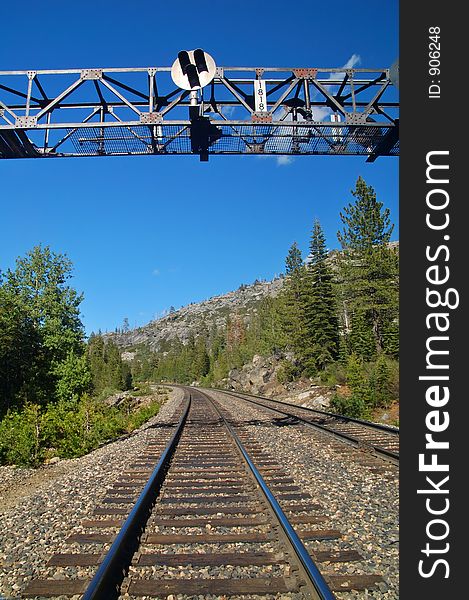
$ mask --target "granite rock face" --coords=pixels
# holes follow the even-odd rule
[[[122,359],[131,361],[134,355],[131,349],[138,345],[145,345],[155,352],[164,349],[165,343],[178,340],[186,344],[192,334],[195,338],[201,330],[207,329],[222,328],[225,324],[228,316],[239,315],[247,324],[257,310],[257,306],[263,298],[276,296],[282,288],[283,282],[282,277],[271,281],[263,281],[248,285],[243,285],[237,290],[223,295],[215,296],[199,303],[194,303],[173,311],[159,319],[152,321],[146,325],[126,332],[104,334],[105,338],[110,339],[123,350]]]

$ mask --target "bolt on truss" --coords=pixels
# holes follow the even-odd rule
[[[0,158],[41,158],[81,156],[197,154],[195,136],[207,125],[206,142],[208,154],[301,155],[365,155],[370,162],[380,156],[397,156],[399,152],[399,107],[397,91],[390,78],[390,69],[217,67],[214,81],[196,93],[178,88],[171,80],[169,67],[129,68],[18,71],[0,71]],[[194,104],[198,113],[197,129],[194,124]]]

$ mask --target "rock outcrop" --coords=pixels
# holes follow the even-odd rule
[[[316,385],[310,379],[304,378],[294,382],[280,383],[277,378],[278,373],[285,361],[292,360],[292,355],[288,353],[281,353],[265,358],[257,355],[253,357],[252,361],[239,369],[232,369],[229,373],[228,377],[220,382],[223,387],[234,391],[245,392],[268,397],[272,397],[305,407],[327,410],[330,405],[330,399],[337,389],[333,387]]]

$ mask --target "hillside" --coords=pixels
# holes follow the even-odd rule
[[[191,335],[196,337],[203,330],[221,329],[226,323],[227,317],[237,315],[241,316],[245,322],[249,323],[251,315],[255,313],[258,303],[267,296],[276,297],[285,282],[282,276],[271,281],[257,281],[253,284],[240,286],[237,290],[221,295],[217,295],[198,303],[192,303],[140,327],[127,331],[108,333],[103,336],[113,341],[123,352],[123,359],[131,360],[134,355],[124,352],[140,345],[146,345],[152,352],[164,351],[170,342],[178,340],[185,344],[189,339]],[[340,251],[334,250],[329,253],[328,262],[334,271]],[[399,252],[399,241],[392,241],[389,246]]]
[[[247,324],[252,314],[256,313],[256,306],[264,297],[277,295],[283,284],[283,278],[278,278],[271,281],[258,281],[250,285],[244,285],[236,290],[223,295],[215,296],[199,303],[193,303],[151,322],[144,326],[125,332],[105,334],[106,339],[110,339],[123,350],[132,349],[136,346],[141,345],[147,346],[154,352],[164,350],[168,343],[177,339],[183,343],[187,342],[191,335],[195,336],[204,329],[222,328],[225,324],[228,316],[240,315]],[[124,352],[123,357],[131,360],[132,356]]]

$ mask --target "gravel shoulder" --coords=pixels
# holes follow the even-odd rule
[[[159,431],[152,426],[171,422],[173,415],[180,405],[184,395],[182,390],[173,388],[158,414],[128,436],[106,445],[80,458],[60,461],[59,463],[34,469],[0,466],[0,593],[10,600],[16,599],[29,580],[39,575],[50,555],[63,549],[65,535],[80,530],[80,524],[83,518],[89,517],[99,498],[103,496],[106,488],[118,477],[124,467],[132,462]]]

